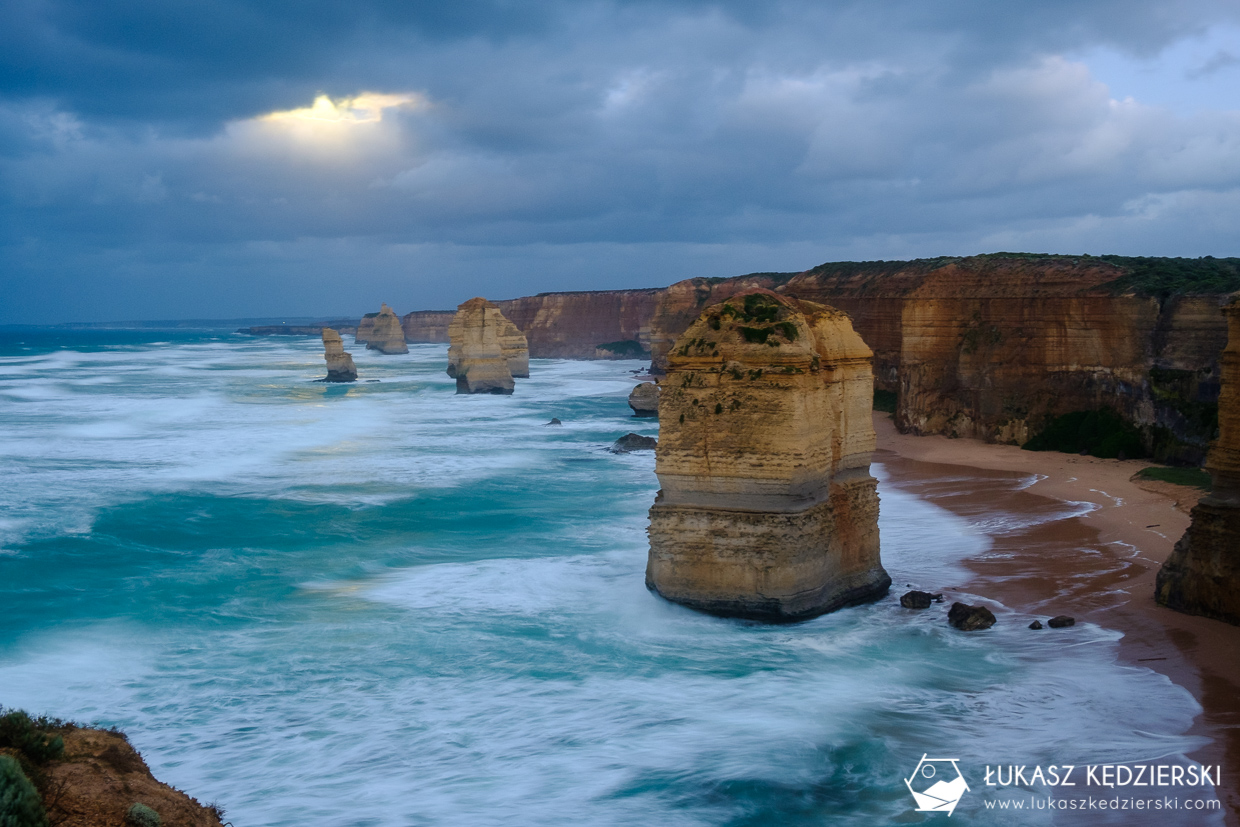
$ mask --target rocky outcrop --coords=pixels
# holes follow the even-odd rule
[[[622,454],[648,450],[656,450],[658,443],[656,438],[630,432],[615,441],[609,450],[612,453]]]
[[[1222,355],[1222,385],[1219,403],[1219,436],[1209,452],[1206,465],[1213,482],[1212,489],[1191,511],[1192,522],[1160,570],[1156,580],[1156,599],[1162,605],[1191,614],[1202,615],[1240,625],[1240,301],[1234,300],[1224,309],[1229,328],[1228,343]]]
[[[354,382],[357,378],[357,371],[351,355],[344,351],[342,339],[337,331],[330,328],[324,327],[321,332],[328,372],[325,381],[330,382]]]
[[[456,311],[413,311],[401,317],[401,324],[407,343],[449,343],[449,326]]]
[[[457,379],[457,393],[480,393],[511,394],[515,388],[514,376],[528,377],[528,352],[524,337],[509,320],[504,317],[496,305],[479,296],[460,305],[449,327],[450,342],[447,373]]]
[[[877,483],[868,471],[875,438],[870,416],[872,397],[871,352],[854,330],[847,315],[829,307],[757,290],[707,308],[677,341],[667,357],[667,376],[662,385],[656,471],[662,488],[650,513],[647,585],[666,598],[711,613],[776,621],[797,620],[883,596],[891,583],[879,560]]]
[[[8,762],[8,770],[15,778],[0,778],[0,797],[8,799],[11,786],[34,787],[37,798],[26,808],[45,811],[48,824],[78,827],[119,827],[134,822],[125,818],[134,808],[154,811],[162,824],[190,827],[221,827],[221,809],[203,805],[184,793],[155,779],[140,755],[121,732],[84,727],[55,721],[33,720],[21,712],[7,712],[0,723],[5,735],[12,736],[16,727],[24,737],[20,742],[0,736],[0,762]],[[12,821],[16,824],[38,824],[42,819],[36,815],[33,819]]]
[[[645,382],[636,386],[628,397],[628,403],[633,412],[635,417],[658,417],[659,389],[658,385],[652,382]]]
[[[361,340],[363,326],[368,327],[365,340],[367,349],[376,350],[384,354],[407,354],[408,350],[400,320],[389,306],[383,303],[378,314],[364,317],[360,325],[357,340]]]

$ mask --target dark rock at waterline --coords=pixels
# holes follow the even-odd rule
[[[984,606],[972,606],[956,601],[950,608],[948,616],[949,623],[954,627],[962,631],[968,631],[983,630],[995,625],[996,619],[992,612]]]
[[[900,605],[905,608],[916,609],[928,609],[932,605],[933,599],[933,595],[924,591],[912,590],[901,596],[900,601]]]
[[[563,423],[557,418],[552,418],[549,422],[544,425],[546,426],[562,426]]]
[[[1050,619],[1047,625],[1051,628],[1061,628],[1073,626],[1075,625],[1075,618],[1068,616],[1057,616]]]
[[[613,453],[625,453],[643,450],[654,450],[657,446],[657,439],[653,437],[642,436],[635,433],[628,433],[616,441],[609,450]]]
[[[1039,630],[1043,628],[1043,624],[1038,620],[1034,620],[1033,622],[1029,624],[1028,628],[1032,630]]]

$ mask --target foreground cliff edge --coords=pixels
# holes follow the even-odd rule
[[[1229,339],[1221,359],[1222,384],[1219,400],[1219,437],[1211,448],[1205,465],[1212,478],[1212,490],[1191,511],[1192,522],[1158,573],[1155,590],[1156,600],[1167,607],[1191,614],[1201,615],[1240,625],[1240,300],[1234,299],[1223,309],[1229,325]]]
[[[64,825],[68,827],[119,827],[130,824],[162,824],[168,827],[222,827],[223,810],[214,805],[203,805],[185,793],[155,779],[139,754],[120,731],[84,727],[56,720],[32,719],[23,712],[0,709],[0,784],[0,824],[22,827],[44,825]]]
[[[876,481],[868,471],[875,438],[871,416],[873,385],[870,350],[853,329],[849,316],[831,308],[758,289],[706,309],[672,347],[659,401],[660,436],[655,467],[662,488],[650,512],[647,586],[667,599],[713,614],[781,622],[803,619],[884,596],[892,582],[880,562]]]

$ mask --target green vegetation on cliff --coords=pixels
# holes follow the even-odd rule
[[[1152,466],[1143,469],[1137,473],[1138,478],[1162,481],[1184,486],[1197,488],[1207,491],[1212,489],[1212,481],[1209,473],[1200,468],[1169,467],[1163,466]]]
[[[1075,411],[1052,419],[1043,430],[1024,444],[1021,448],[1032,451],[1058,451],[1068,453],[1088,454],[1101,458],[1131,459],[1146,455],[1143,440],[1140,432],[1113,410],[1102,408],[1092,411]]]
[[[1097,258],[1127,271],[1123,276],[1105,285],[1115,293],[1134,292],[1141,295],[1155,296],[1161,299],[1180,294],[1225,294],[1240,290],[1240,258],[1217,258],[1206,256],[1201,258],[1131,257],[1104,255]]]
[[[606,351],[621,357],[636,359],[648,358],[650,354],[637,340],[622,340],[620,341],[611,342],[596,345],[596,349]]]

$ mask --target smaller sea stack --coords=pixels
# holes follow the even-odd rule
[[[884,596],[892,582],[880,563],[876,481],[868,469],[876,441],[871,418],[873,387],[870,350],[853,329],[849,316],[832,308],[758,289],[707,308],[671,349],[659,401],[660,432],[655,462],[661,490],[650,512],[647,585],[667,599],[714,614],[779,622],[799,620]]]
[[[1210,449],[1206,463],[1212,479],[1212,489],[1191,511],[1191,524],[1161,568],[1156,579],[1156,600],[1160,604],[1185,613],[1206,616],[1240,626],[1240,299],[1234,298],[1224,309],[1229,329],[1229,338],[1221,359],[1221,390],[1218,404],[1219,436]]]
[[[363,318],[363,326],[370,319],[369,329],[366,334],[366,347],[384,354],[404,354],[409,353],[400,320],[387,304],[383,303],[377,316]],[[362,327],[360,324],[358,335],[359,342],[363,334]]]
[[[358,375],[351,355],[344,351],[342,339],[338,332],[331,328],[322,328],[322,338],[328,371],[324,381],[331,382],[352,382],[356,380]]]
[[[630,394],[628,400],[629,405],[634,412],[635,417],[658,417],[659,391],[658,385],[652,382],[645,382],[636,386]]]
[[[515,388],[514,377],[526,378],[529,374],[528,345],[524,335],[503,315],[495,304],[479,296],[460,304],[449,328],[448,375],[457,379],[457,393],[478,393],[511,394]]]

